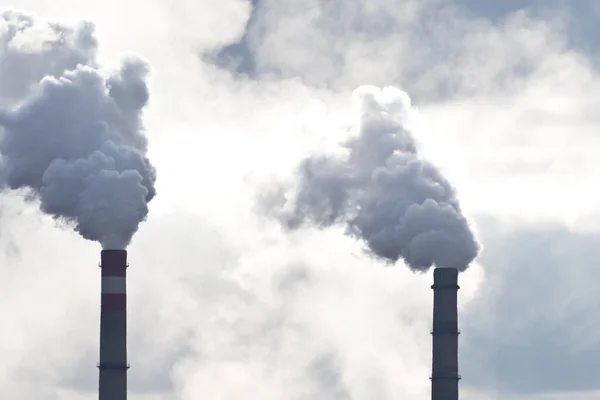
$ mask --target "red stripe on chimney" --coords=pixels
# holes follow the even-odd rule
[[[121,294],[101,294],[101,311],[105,311],[126,310],[126,294],[125,293]]]

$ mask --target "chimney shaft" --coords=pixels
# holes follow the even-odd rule
[[[458,320],[457,316],[458,270],[451,268],[435,268],[434,273],[434,283],[431,287],[434,291],[433,322],[432,334],[433,338],[432,375],[431,400],[458,400],[458,383],[460,379],[458,372]]]
[[[127,361],[127,344],[126,336],[127,326],[126,303],[126,282],[127,252],[123,250],[101,250],[101,310],[100,333],[100,360],[98,365],[99,371],[99,400],[127,400],[127,371],[129,367]]]

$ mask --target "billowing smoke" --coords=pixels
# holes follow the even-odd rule
[[[91,24],[71,28],[57,24],[45,24],[13,11],[2,13],[1,26],[0,88],[9,88],[0,108],[0,147],[5,185],[12,189],[24,189],[40,202],[41,210],[73,226],[84,238],[100,242],[104,248],[125,248],[148,213],[147,203],[154,197],[155,170],[145,155],[147,145],[140,114],[150,98],[145,81],[150,68],[145,62],[134,57],[126,58],[118,71],[105,71],[98,68],[95,62],[96,45]]]
[[[0,10],[0,100],[4,103],[9,101],[13,102],[25,96],[45,76],[49,75],[59,77],[65,70],[75,68],[78,64],[93,65],[97,49],[97,43],[94,37],[94,26],[90,23],[83,23],[76,27],[72,27],[57,23],[42,23],[31,16],[14,10]]]
[[[338,223],[345,224],[348,234],[364,240],[370,253],[392,263],[402,258],[410,268],[417,271],[425,271],[433,265],[465,270],[478,254],[479,246],[466,218],[462,214],[454,189],[435,166],[419,157],[414,137],[406,126],[412,112],[409,95],[389,86],[382,90],[368,85],[357,89],[353,95],[355,107],[360,117],[356,135],[343,144],[340,155],[314,155],[302,161],[298,169],[292,191],[287,193],[282,202],[269,201],[268,208],[288,229],[295,229],[308,223],[323,228]]]

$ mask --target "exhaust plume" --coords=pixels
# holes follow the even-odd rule
[[[94,65],[94,61],[97,50],[97,44],[94,34],[94,25],[86,21],[73,27],[58,23],[43,23],[33,17],[22,12],[8,9],[4,11],[0,9],[0,99],[3,104],[21,99],[46,75],[59,77],[66,69],[74,69],[78,64],[87,65]]]
[[[467,220],[462,214],[454,188],[432,164],[420,158],[414,137],[406,126],[412,110],[410,99],[406,93],[391,87],[380,89],[364,85],[353,92],[354,105],[359,117],[356,135],[342,144],[341,155],[312,155],[301,162],[296,172],[292,191],[287,193],[283,201],[273,203],[273,198],[268,201],[267,208],[287,229],[296,229],[304,225],[312,224],[322,228],[338,223],[344,224],[349,235],[364,240],[370,254],[393,263],[402,258],[413,271],[425,271],[433,265],[465,270],[478,253],[479,247]]]
[[[147,146],[140,114],[150,98],[145,81],[150,67],[143,61],[134,57],[126,58],[117,72],[99,70],[94,60],[95,44],[92,24],[83,24],[76,30],[56,24],[45,25],[29,17],[17,17],[14,13],[2,14],[6,24],[7,16],[25,21],[19,34],[10,35],[10,30],[0,30],[5,48],[17,54],[0,61],[0,71],[5,70],[4,60],[36,59],[48,68],[43,71],[32,67],[31,78],[35,79],[41,74],[41,80],[19,85],[19,90],[29,89],[22,99],[11,107],[0,106],[0,150],[3,166],[3,178],[10,189],[26,189],[39,201],[41,210],[58,220],[67,222],[84,238],[100,242],[107,249],[124,249],[148,213],[147,203],[155,196],[156,171],[145,155]],[[27,46],[12,45],[17,37],[27,37]],[[2,77],[2,85],[10,78]],[[12,73],[19,77],[19,69]],[[60,32],[70,33],[63,36]]]

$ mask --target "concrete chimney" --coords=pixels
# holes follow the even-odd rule
[[[431,400],[459,400],[458,385],[460,378],[458,371],[458,320],[457,316],[458,270],[451,268],[435,268],[434,273],[434,283],[431,287],[434,291],[433,316],[433,328],[432,332],[433,344],[431,387]]]
[[[123,250],[101,250],[101,310],[100,333],[100,360],[98,365],[99,371],[99,400],[127,400],[127,371],[129,367],[127,360],[127,342],[126,338],[127,326],[126,303],[126,282],[127,252]]]

